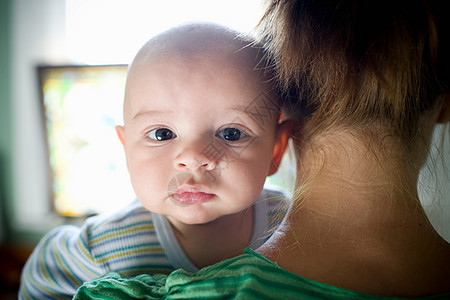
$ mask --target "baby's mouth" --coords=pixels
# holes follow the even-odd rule
[[[216,197],[205,185],[188,183],[193,180],[192,174],[186,173],[176,175],[169,183],[168,188],[168,195],[171,200],[178,206],[189,206],[206,202]]]
[[[172,195],[171,198],[176,205],[183,206],[189,206],[191,205],[203,203],[208,201],[212,199],[217,195],[201,191],[178,191]]]

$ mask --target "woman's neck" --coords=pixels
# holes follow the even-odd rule
[[[340,143],[322,144],[317,152],[304,150],[299,161],[297,186],[307,183],[308,188],[299,194],[284,223],[273,237],[258,251],[289,271],[314,280],[362,292],[387,295],[413,296],[428,292],[429,284],[434,281],[431,291],[440,291],[450,289],[450,284],[442,282],[436,274],[450,276],[450,261],[449,257],[450,253],[449,245],[439,237],[432,227],[419,203],[416,187],[418,171],[412,171],[417,168],[406,165],[393,153],[377,159],[353,138],[340,136]],[[443,272],[436,272],[436,268],[440,268]],[[404,274],[415,274],[411,278]],[[380,167],[380,160],[386,162]]]
[[[357,222],[373,222],[379,224],[386,220],[393,219],[399,221],[410,216],[404,213],[404,209],[422,212],[417,191],[417,181],[421,164],[406,158],[413,156],[401,152],[394,142],[389,142],[387,138],[378,144],[378,150],[368,146],[349,133],[334,133],[326,136],[316,143],[314,148],[305,148],[300,156],[298,167],[299,173],[296,185],[302,187],[302,192],[299,196],[302,206],[318,213],[322,212],[331,217],[335,214],[335,219],[346,218],[346,222],[350,221],[349,216]],[[367,213],[358,217],[353,213],[363,211]],[[394,215],[398,208],[401,215]]]

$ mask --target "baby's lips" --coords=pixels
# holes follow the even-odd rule
[[[190,193],[194,193],[194,194],[198,193],[211,194],[207,188],[201,185],[195,184],[197,185],[188,185],[186,184],[179,187],[176,192],[177,194]]]
[[[197,183],[193,183],[193,175],[189,173],[182,173],[174,176],[169,183],[167,191],[170,196],[177,193],[180,194],[188,192],[191,193],[199,193],[212,194],[210,190],[204,185]]]
[[[200,204],[206,202],[207,202],[212,199],[215,198],[215,194],[213,194],[202,192],[194,192],[187,191],[183,192],[179,192],[172,194],[170,198],[171,198],[174,203],[179,206],[188,206],[196,204]]]

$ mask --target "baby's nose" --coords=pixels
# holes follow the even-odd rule
[[[206,147],[200,150],[195,147],[190,147],[184,149],[177,157],[175,161],[175,168],[182,170],[190,169],[191,170],[195,170],[202,169],[206,171],[210,171],[215,169],[217,164],[217,157],[212,153],[207,151],[208,148]]]

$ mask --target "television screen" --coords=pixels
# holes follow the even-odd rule
[[[39,83],[46,130],[51,178],[52,206],[58,214],[65,216],[80,216],[112,210],[134,198],[126,167],[126,162],[123,149],[116,135],[115,126],[122,123],[122,108],[127,67],[126,65],[107,65],[103,66],[38,66]]]

